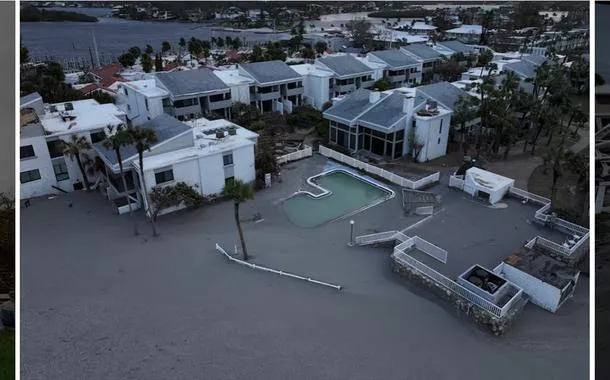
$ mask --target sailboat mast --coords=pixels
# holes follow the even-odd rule
[[[94,31],[92,31],[92,36],[94,49],[95,53],[96,63],[97,67],[101,67],[101,65],[99,57],[99,53],[96,40]]]

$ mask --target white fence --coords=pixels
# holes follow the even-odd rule
[[[458,177],[454,175],[451,175],[449,181],[449,187],[453,187],[463,190],[464,186],[464,179]]]
[[[360,161],[348,156],[335,151],[324,146],[320,146],[319,149],[320,154],[350,166],[380,177],[390,182],[406,188],[414,189],[418,189],[435,182],[439,181],[440,177],[440,173],[438,172],[417,181],[412,181],[399,176],[393,173],[370,164]]]
[[[446,265],[448,255],[447,251],[415,235],[414,239],[415,241],[415,247],[425,253]]]
[[[509,191],[510,194],[522,199],[524,199],[530,201],[530,200],[534,202],[539,204],[546,205],[551,203],[550,199],[531,193],[521,189],[515,187],[511,187]]]
[[[278,164],[284,164],[288,162],[298,160],[303,158],[312,156],[312,147],[305,145],[305,148],[288,154],[277,157],[277,160]]]
[[[331,287],[337,290],[341,290],[343,286],[328,283],[297,275],[282,271],[276,270],[269,268],[246,262],[242,260],[237,259],[231,256],[218,244],[216,244],[216,250],[220,252],[231,261],[247,266],[251,268],[269,272],[302,280],[324,286]]]
[[[388,231],[384,232],[376,233],[365,235],[355,237],[355,241],[356,245],[365,245],[378,243],[383,242],[391,241],[395,240],[395,237],[398,233],[398,231]]]
[[[578,235],[582,237],[590,232],[587,228],[586,228],[567,221],[559,218],[555,218],[554,222],[554,226],[559,230],[565,233],[573,235]]]
[[[502,308],[481,297],[441,274],[417,260],[411,256],[395,248],[393,255],[395,259],[408,266],[418,271],[445,288],[454,293],[480,307],[487,311],[495,317],[500,318],[505,314],[509,307]]]

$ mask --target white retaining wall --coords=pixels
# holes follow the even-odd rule
[[[305,148],[282,156],[277,157],[277,160],[278,164],[284,164],[288,162],[298,160],[303,158],[312,156],[312,147],[310,146],[305,145]]]
[[[412,181],[399,176],[393,173],[370,164],[360,161],[323,146],[319,146],[319,153],[327,157],[348,165],[355,168],[363,170],[368,173],[378,176],[390,182],[400,186],[412,189],[418,189],[440,180],[440,173],[438,172],[417,181]]]

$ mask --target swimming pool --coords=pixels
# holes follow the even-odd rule
[[[301,191],[282,202],[282,208],[292,223],[298,226],[306,228],[316,227],[333,220],[352,214],[380,203],[394,196],[394,191],[357,175],[342,169],[334,169],[309,178],[307,183],[319,189],[321,193],[315,194],[309,192]]]

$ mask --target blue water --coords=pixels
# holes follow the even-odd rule
[[[342,171],[336,171],[313,179],[317,185],[332,193],[317,199],[305,194],[298,194],[288,199],[282,203],[282,208],[292,223],[303,228],[316,227],[362,208],[370,204],[388,197],[390,192]]]
[[[50,56],[57,57],[89,56],[89,47],[93,48],[92,33],[94,32],[100,54],[117,56],[123,53],[132,46],[143,48],[148,44],[159,50],[162,42],[166,40],[176,47],[182,36],[187,40],[193,37],[200,39],[209,40],[212,36],[221,37],[227,36],[245,38],[248,42],[265,41],[273,38],[273,35],[253,34],[248,34],[233,32],[213,31],[210,23],[202,24],[171,22],[135,21],[107,17],[103,17],[110,13],[110,9],[89,8],[61,9],[70,10],[98,17],[100,21],[96,23],[76,22],[35,22],[21,23],[21,40],[23,45],[27,47],[32,57]],[[283,33],[276,33],[275,38],[283,37]]]

